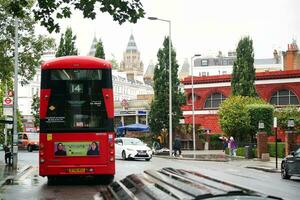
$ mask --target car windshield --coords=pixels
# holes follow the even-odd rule
[[[124,142],[125,145],[143,145],[143,142],[141,140],[133,138],[134,139],[125,139]]]

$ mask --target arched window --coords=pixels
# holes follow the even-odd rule
[[[297,97],[293,92],[289,90],[283,89],[278,91],[273,94],[270,100],[270,103],[276,105],[286,105],[295,104],[299,104]]]
[[[213,94],[209,96],[206,100],[204,108],[218,108],[219,106],[226,98],[222,93],[213,93]]]

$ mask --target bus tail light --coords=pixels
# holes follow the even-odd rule
[[[114,157],[112,156],[110,156],[110,161],[113,162],[114,161]]]
[[[42,151],[40,151],[40,155],[43,156],[44,156],[44,152]]]
[[[39,147],[40,149],[44,149],[44,144],[42,143],[40,143]]]
[[[40,160],[40,163],[44,163],[45,161],[42,157]]]

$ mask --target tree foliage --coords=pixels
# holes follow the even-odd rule
[[[78,55],[78,51],[75,46],[76,36],[77,35],[73,35],[72,30],[71,28],[67,28],[67,29],[64,34],[61,35],[60,42],[58,49],[55,55],[57,57],[67,56],[74,55]]]
[[[110,61],[112,65],[112,69],[114,69],[118,70],[119,69],[119,65],[113,53],[112,55],[112,59],[108,60]]]
[[[127,21],[132,23],[136,23],[138,19],[144,17],[145,13],[142,5],[141,0],[116,0],[112,1],[102,0],[37,0],[37,4],[33,11],[35,19],[40,21],[40,25],[45,26],[50,33],[54,31],[59,32],[60,27],[56,19],[70,18],[73,12],[76,10],[82,11],[83,17],[86,18],[95,19],[96,17],[97,11],[110,14],[113,18],[113,20],[118,22],[121,24]],[[19,0],[17,1],[9,1],[8,8],[10,13],[13,13],[13,15],[22,18],[26,16],[26,12],[24,8],[33,1],[31,0]]]
[[[167,36],[164,40],[162,49],[160,48],[157,54],[158,62],[155,67],[154,72],[154,98],[151,104],[151,109],[149,115],[149,123],[152,133],[159,134],[163,128],[169,128],[169,66],[169,39]],[[177,64],[176,57],[176,51],[172,48],[171,56],[172,72],[172,114],[173,112],[172,121],[173,129],[179,124],[179,120],[182,116],[182,112],[180,108],[184,101],[184,97],[179,88],[178,69],[179,65]]]
[[[232,136],[240,141],[249,141],[252,134],[251,133],[251,122],[247,107],[247,105],[254,104],[266,104],[266,102],[261,99],[253,97],[241,96],[232,96],[228,98],[221,104],[218,114],[219,114],[219,116],[221,128],[227,136]]]
[[[37,93],[35,94],[34,94],[32,99],[33,99],[31,106],[31,114],[33,115],[34,119],[34,123],[35,127],[39,127],[40,125],[39,115],[40,105],[40,99]]]
[[[298,107],[293,105],[292,106],[288,106],[280,108],[277,108],[274,115],[277,117],[277,123],[279,128],[283,130],[287,130],[288,128],[287,126],[289,118],[290,119],[294,119],[295,128],[297,132],[300,132],[300,111]]]
[[[244,37],[239,41],[237,49],[236,48],[237,57],[235,61],[233,66],[233,70],[231,82],[232,91],[233,95],[237,96],[237,95],[254,97],[257,96],[256,89],[254,84],[255,80],[254,56],[253,47],[253,43],[252,39],[249,38],[251,37]]]
[[[36,68],[40,65],[41,57],[43,52],[54,47],[54,40],[40,35],[36,35],[34,32],[35,21],[30,14],[30,10],[32,6],[32,1],[28,1],[25,7],[23,7],[23,11],[25,14],[23,18],[19,19],[19,29],[18,33],[19,43],[19,74],[21,78],[21,84],[23,85],[28,83],[32,79],[36,72]],[[15,34],[15,20],[9,10],[9,4],[16,1],[0,0],[0,61],[1,65],[0,70],[0,80],[5,82],[13,77],[14,67]],[[21,3],[24,1],[17,1]]]
[[[274,107],[272,105],[268,104],[251,104],[246,106],[250,119],[250,132],[253,139],[254,136],[256,132],[257,134],[258,130],[258,125],[260,121],[264,123],[264,127],[263,131],[268,132],[266,133],[270,135],[272,134],[273,120]]]
[[[95,57],[105,59],[105,54],[103,44],[101,39],[99,39],[98,43],[96,45]]]

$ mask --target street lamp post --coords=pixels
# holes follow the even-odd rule
[[[192,121],[193,129],[192,127],[193,133],[193,149],[195,152],[196,148],[196,143],[195,128],[195,123],[194,108],[194,99],[195,101],[194,96],[194,80],[193,76],[194,78],[193,71],[193,59],[196,57],[202,56],[199,54],[195,54],[195,55],[191,57],[191,73],[192,89]]]
[[[171,58],[171,21],[169,20],[161,19],[154,17],[148,17],[149,20],[157,20],[167,22],[169,23],[169,151],[169,155],[171,158],[172,154],[172,75]]]
[[[18,141],[17,124],[17,119],[18,95],[18,19],[19,18],[15,17],[15,46],[14,65],[14,94],[13,113],[13,130],[12,145],[13,163],[13,169],[17,169],[18,155],[17,156],[18,151],[18,147],[17,145]]]

